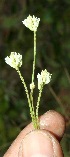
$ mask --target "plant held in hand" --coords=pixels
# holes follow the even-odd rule
[[[25,90],[27,97],[30,110],[30,113],[32,120],[33,125],[35,129],[39,129],[40,128],[38,116],[38,112],[41,96],[44,85],[49,83],[51,79],[51,75],[46,69],[41,71],[41,74],[38,73],[37,77],[38,81],[38,88],[39,92],[36,108],[36,112],[34,108],[33,94],[35,86],[34,81],[35,66],[36,62],[36,34],[38,26],[39,26],[40,18],[38,18],[33,15],[33,18],[30,14],[24,21],[22,21],[24,25],[32,31],[33,31],[34,35],[34,54],[33,67],[32,76],[32,80],[30,84],[30,94],[29,92],[23,76],[22,76],[20,71],[19,69],[22,65],[22,55],[19,55],[21,54],[15,52],[11,52],[10,56],[8,58],[8,55],[5,59],[5,62],[11,66],[11,67],[15,68],[18,73],[23,85],[24,85]]]

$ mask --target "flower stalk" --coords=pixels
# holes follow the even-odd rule
[[[32,119],[32,123],[34,119],[34,114],[32,109],[30,99],[27,87],[23,77],[22,76],[20,71],[19,70],[18,68],[17,71],[22,82],[22,83],[24,86],[27,97],[30,110],[30,114]]]
[[[36,113],[36,118],[38,122],[38,112],[39,114],[38,110],[39,112],[39,107],[41,98],[43,87],[44,86],[42,86],[39,92],[38,100],[37,100]]]
[[[34,82],[34,78],[35,68],[36,56],[36,31],[34,31],[34,57],[33,66],[32,79],[32,84]]]
[[[32,124],[33,122],[34,129],[40,129],[40,127],[38,115],[40,102],[43,89],[44,85],[49,83],[51,79],[51,75],[46,69],[41,71],[41,74],[38,73],[37,77],[38,81],[38,87],[39,93],[37,101],[36,109],[35,111],[34,104],[34,97],[33,97],[35,85],[34,82],[35,75],[36,59],[36,35],[37,29],[39,25],[40,18],[38,18],[33,15],[33,17],[29,15],[24,21],[22,21],[24,25],[32,31],[33,31],[34,35],[34,56],[33,65],[32,74],[32,78],[30,86],[30,92],[29,92],[23,76],[22,76],[20,71],[19,69],[22,65],[22,55],[19,55],[21,54],[15,52],[11,52],[10,56],[8,58],[8,55],[5,59],[5,62],[11,66],[12,67],[16,69],[17,73],[18,73],[24,87],[26,94],[30,110],[30,114],[32,119]]]

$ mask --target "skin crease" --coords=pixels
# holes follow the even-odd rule
[[[19,148],[20,148],[22,142],[23,140],[23,144],[24,150],[23,154],[27,153],[26,152],[26,145],[29,144],[27,145],[31,146],[30,143],[31,145],[31,140],[35,138],[34,142],[35,140],[35,143],[37,138],[38,142],[40,141],[41,148],[42,148],[44,152],[43,145],[42,143],[41,145],[41,140],[43,140],[46,138],[48,142],[47,142],[47,146],[48,144],[49,143],[49,150],[51,146],[50,141],[51,141],[53,147],[53,149],[55,156],[53,157],[63,157],[63,154],[59,143],[64,133],[65,127],[65,121],[62,115],[55,111],[51,110],[52,111],[49,111],[44,114],[40,117],[40,129],[41,130],[31,131],[34,130],[31,122],[25,129],[23,129],[14,141],[10,147],[4,155],[3,157],[18,157]],[[21,154],[20,156],[22,157],[22,151],[23,149],[20,149],[20,154]],[[23,155],[24,157],[26,156],[24,155]],[[35,152],[30,152],[33,153]],[[45,135],[45,138],[44,137]]]

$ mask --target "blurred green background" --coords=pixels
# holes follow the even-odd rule
[[[33,56],[33,33],[22,24],[22,22],[29,14],[33,15],[33,14],[41,19],[37,34],[37,57],[36,62],[35,81],[37,85],[37,78],[36,80],[37,73],[46,68],[52,75],[52,79],[51,83],[44,88],[40,105],[39,116],[48,110],[53,109],[57,111],[62,114],[65,118],[66,122],[66,130],[63,138],[61,143],[65,157],[70,157],[70,37],[70,0],[10,0],[0,0],[0,157],[2,157],[4,153],[8,148],[12,142],[23,128],[31,121],[29,110],[26,97],[25,92],[18,75],[16,71],[5,63],[4,58],[12,52],[17,52],[23,55],[23,66],[21,67],[21,71],[26,81],[28,88],[31,81],[32,66]],[[36,103],[37,97],[36,93],[34,102]],[[34,91],[37,93],[39,91]]]

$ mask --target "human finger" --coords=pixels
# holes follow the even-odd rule
[[[65,122],[63,117],[58,113],[54,111],[49,111],[47,112],[43,115],[40,117],[40,128],[46,130],[47,130],[54,135],[60,139],[62,137],[65,127]],[[15,157],[16,154],[16,157],[17,157],[18,154],[17,153],[21,144],[22,140],[23,138],[24,140],[24,138],[27,134],[33,130],[34,130],[32,123],[30,124],[24,129],[23,129],[16,139],[10,147],[6,154],[5,153],[4,157],[10,157],[8,156],[13,157]]]

